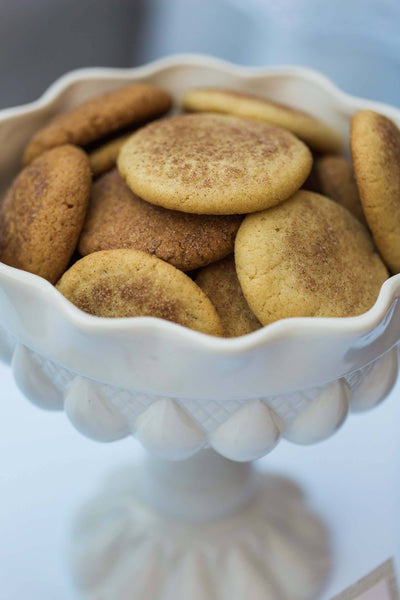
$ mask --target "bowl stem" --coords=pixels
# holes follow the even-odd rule
[[[189,523],[195,523],[211,521],[233,513],[245,505],[255,493],[257,487],[255,473],[252,463],[247,462],[243,463],[235,462],[223,457],[211,449],[201,451],[191,458],[181,461],[173,461],[165,460],[149,455],[144,462],[137,483],[136,493],[138,498],[151,508],[164,516]]]

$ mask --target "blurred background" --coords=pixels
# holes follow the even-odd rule
[[[172,53],[197,52],[209,54],[244,65],[298,64],[321,70],[347,92],[400,106],[400,0],[339,0],[329,3],[318,0],[35,0],[0,0],[0,107],[22,104],[38,97],[52,81],[67,71],[84,66],[107,66],[124,67],[135,66]]]

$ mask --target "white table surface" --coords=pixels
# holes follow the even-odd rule
[[[64,550],[72,517],[82,503],[96,493],[105,477],[113,468],[137,459],[143,451],[133,438],[110,444],[98,444],[79,435],[62,414],[45,412],[31,405],[17,390],[8,367],[0,363],[0,400],[2,409],[0,423],[0,600],[78,600],[65,567]],[[261,468],[291,476],[306,489],[311,503],[330,527],[335,547],[335,571],[322,600],[327,600],[390,557],[394,557],[400,575],[400,382],[389,397],[381,406],[366,414],[351,416],[343,428],[332,438],[316,446],[300,447],[284,442],[269,456],[258,462]]]

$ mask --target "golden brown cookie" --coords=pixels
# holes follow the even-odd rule
[[[118,158],[118,169],[130,188],[140,197],[151,203],[175,210],[199,214],[232,214],[252,212],[278,204],[292,195],[302,184],[310,172],[312,161],[311,153],[305,145],[288,131],[257,121],[224,115],[208,114],[181,115],[151,123],[132,135],[122,148]]]
[[[79,244],[79,250],[82,256],[96,251],[123,248],[131,248],[150,253],[184,271],[192,270],[220,259],[233,252],[235,236],[243,218],[239,215],[218,216],[189,214],[170,210],[155,206],[141,199],[132,192],[121,177],[116,169],[102,176],[93,186],[90,206]]]
[[[57,284],[57,289],[80,309],[91,314],[103,317],[123,317],[150,316],[168,320],[207,334],[223,336],[223,328],[214,306],[198,286],[186,275],[171,265],[151,255],[131,249],[121,249],[93,253],[85,257],[73,265],[63,276]]]
[[[87,155],[80,149],[71,145],[64,145],[44,153],[17,176],[0,205],[0,260],[4,263],[43,277],[52,283],[56,282],[67,266],[76,247],[83,224],[89,200],[91,184],[91,174]]]
[[[384,261],[391,271],[395,274],[400,272],[400,132],[396,125],[387,117],[369,110],[361,110],[353,116],[351,127],[351,150],[353,159],[355,176],[365,216],[377,247]]]
[[[186,91],[182,100],[184,108],[189,111],[212,112],[224,113],[246,118],[264,121],[291,131],[310,146],[314,151],[332,153],[341,152],[343,145],[343,141],[340,135],[333,129],[315,117],[301,110],[257,96],[222,88],[197,88]]]
[[[244,294],[253,312],[264,325],[286,317],[344,317],[358,315],[370,309],[378,297],[381,286],[388,276],[387,270],[376,252],[367,230],[349,212],[333,201],[321,195],[301,190],[280,206],[246,217],[238,232],[235,245],[235,258],[238,277]]]
[[[207,295],[217,310],[227,337],[234,337],[244,335],[252,332],[260,328],[261,324],[250,309],[244,296],[237,277],[233,254],[224,259],[209,265],[203,268],[199,271],[195,280],[197,284]]]
[[[365,225],[367,225],[363,211],[354,175],[352,163],[348,160],[341,156],[335,155],[328,155],[317,158],[314,162],[313,169],[318,182],[319,192],[337,202],[348,210],[361,222]]]
[[[130,132],[111,140],[95,149],[89,152],[88,156],[92,173],[95,178],[115,167],[119,152],[122,146],[125,142],[132,134],[132,132]]]
[[[68,143],[85,146],[127,126],[162,115],[170,109],[172,103],[170,94],[163,89],[150,85],[135,84],[97,96],[89,100],[66,113],[58,115],[36,133],[30,141],[25,151],[23,159],[24,164],[28,164],[41,153],[53,147]]]

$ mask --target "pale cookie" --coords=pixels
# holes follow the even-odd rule
[[[336,131],[312,115],[295,108],[253,95],[222,88],[198,88],[190,90],[185,93],[182,101],[185,109],[190,111],[211,112],[218,112],[256,120],[264,121],[291,131],[310,146],[315,151],[326,153],[339,153],[343,146],[343,139]]]
[[[321,195],[301,190],[289,200],[278,207],[246,217],[238,232],[235,245],[235,258],[238,277],[244,294],[251,309],[263,325],[288,317],[345,317],[359,315],[372,307],[378,296],[381,286],[388,276],[387,270],[375,250],[367,230],[345,209],[333,201]]]
[[[355,176],[365,216],[377,247],[384,261],[393,274],[400,273],[400,131],[392,121],[384,116],[369,110],[363,110],[354,115],[351,126],[351,150],[353,159]]]
[[[313,170],[317,180],[320,193],[330,198],[340,204],[348,210],[361,222],[365,225],[367,224],[362,207],[354,175],[352,163],[343,157],[336,155],[328,155],[317,158],[314,162]]]
[[[170,94],[162,89],[152,85],[136,84],[112,91],[93,98],[80,105],[68,112],[58,115],[36,133],[30,141],[24,153],[23,161],[26,165],[43,152],[53,147],[68,143],[85,146],[98,140],[129,125],[160,116],[169,110],[172,102]]]
[[[227,337],[234,337],[244,335],[252,332],[260,328],[261,324],[250,309],[244,296],[237,277],[233,254],[224,259],[209,265],[200,270],[195,280],[197,284],[208,296],[217,310]]]
[[[71,145],[65,145],[51,150],[43,154],[17,176],[0,205],[0,260],[6,264],[39,275],[52,283],[56,282],[68,265],[76,247],[83,224],[89,200],[91,184],[91,174],[87,156],[81,149]]]
[[[261,122],[224,115],[206,114],[181,115],[151,123],[134,134],[123,146],[118,157],[118,169],[130,188],[140,197],[151,203],[175,210],[200,214],[232,214],[254,212],[280,203],[292,195],[303,183],[311,170],[312,158],[309,149],[290,132]]]
[[[89,210],[79,244],[79,250],[83,256],[96,251],[123,248],[131,248],[151,253],[184,271],[189,271],[223,258],[233,252],[235,237],[243,217],[239,215],[219,216],[189,214],[157,207],[141,199],[132,192],[116,170],[102,176],[93,186]]]
[[[83,258],[72,266],[63,276],[57,284],[57,289],[70,301],[85,312],[102,317],[126,317],[149,316],[168,320],[210,335],[223,336],[224,332],[215,308],[201,289],[186,275],[171,265],[151,255],[131,249],[120,249],[93,253]]]
[[[125,142],[132,134],[132,131],[126,134],[113,139],[108,142],[89,152],[88,156],[91,169],[93,176],[96,177],[110,170],[115,166],[120,149]]]

